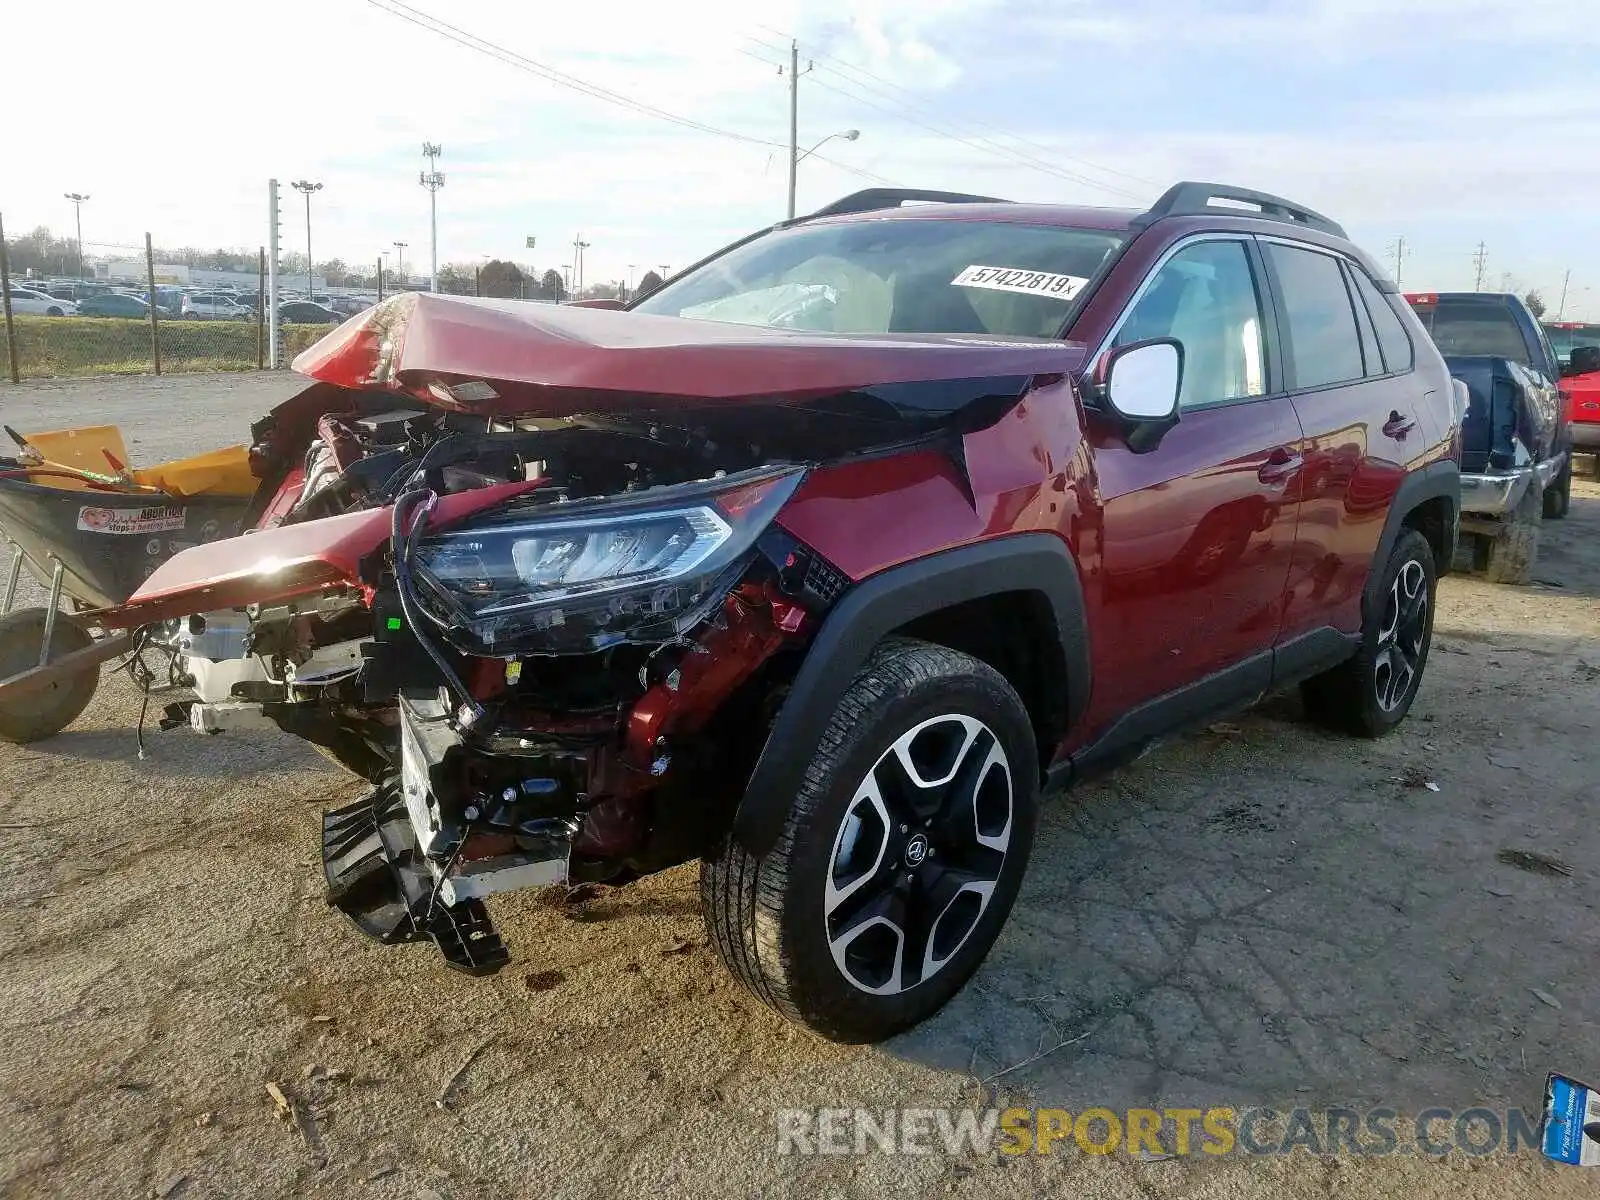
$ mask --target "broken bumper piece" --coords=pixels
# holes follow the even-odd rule
[[[387,782],[353,805],[323,813],[323,855],[328,902],[342,911],[365,933],[386,946],[432,939],[450,967],[474,975],[494,974],[510,959],[481,899],[467,898],[451,903],[436,893],[437,881],[420,851],[397,785]]]

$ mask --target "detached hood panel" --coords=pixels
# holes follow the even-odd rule
[[[1026,380],[1073,371],[1082,362],[1083,346],[1063,342],[1010,340],[982,336],[909,334],[853,335],[811,333],[581,307],[405,293],[353,318],[296,358],[294,368],[313,379],[346,387],[399,391],[441,407],[487,416],[558,416],[616,408],[669,407],[674,401],[697,407],[755,401],[794,403],[893,385],[951,381],[1009,380],[1012,386],[987,391],[1026,391]],[[969,396],[987,389],[968,387],[956,390]]]

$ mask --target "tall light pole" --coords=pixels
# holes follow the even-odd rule
[[[575,238],[573,245],[574,249],[572,286],[574,294],[578,299],[582,299],[583,275],[583,253],[591,244],[583,240],[580,232]]]
[[[409,243],[402,241],[394,241],[393,245],[397,252],[397,261],[395,274],[401,285],[405,284],[407,278],[404,271],[404,251]]]
[[[419,174],[419,183],[430,193],[430,291],[438,292],[437,242],[437,220],[436,199],[438,190],[444,185],[445,176],[437,170],[437,158],[443,153],[440,144],[424,142],[422,151],[424,156],[429,159],[430,169]]]
[[[81,230],[81,205],[90,199],[90,195],[73,192],[64,194],[64,198],[74,203],[77,235],[77,272],[80,280],[83,276],[83,246]]]
[[[307,301],[313,300],[314,296],[312,247],[311,234],[311,195],[323,187],[323,183],[301,180],[292,182],[292,187],[305,195],[307,246]]]

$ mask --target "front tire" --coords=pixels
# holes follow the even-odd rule
[[[952,649],[908,639],[889,639],[876,649],[850,685],[815,752],[777,843],[765,856],[756,857],[731,838],[701,868],[702,904],[712,941],[730,970],[754,995],[789,1018],[836,1042],[862,1043],[882,1040],[931,1016],[959,990],[988,954],[1018,893],[1031,847],[1038,806],[1039,761],[1027,710],[1006,680],[989,665]]]
[[[1431,643],[1438,576],[1432,547],[1422,533],[1408,528],[1399,538],[1384,567],[1377,601],[1365,615],[1361,647],[1353,658],[1301,684],[1307,714],[1318,723],[1362,737],[1375,738],[1391,732],[1407,715],[1420,685]]]

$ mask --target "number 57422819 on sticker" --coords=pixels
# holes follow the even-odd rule
[[[1046,296],[1063,300],[1072,300],[1088,282],[1087,278],[1049,272],[978,265],[973,265],[966,268],[952,280],[952,285]]]

